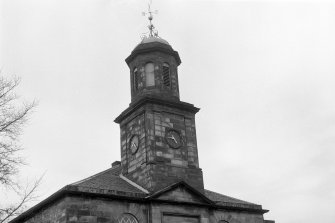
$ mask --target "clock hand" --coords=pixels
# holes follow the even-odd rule
[[[178,143],[174,136],[172,134],[170,137],[166,137],[172,139],[173,139],[176,144]]]
[[[135,147],[136,149],[136,144],[134,143],[133,142],[131,147]]]
[[[172,137],[176,144],[178,144],[178,143],[174,136],[172,134]]]

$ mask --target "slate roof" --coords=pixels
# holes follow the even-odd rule
[[[232,203],[247,204],[256,205],[256,204],[241,200],[231,197],[221,194],[208,190],[205,189],[205,195],[211,200],[217,203],[223,203],[225,202]]]
[[[141,193],[145,194],[143,191],[136,187],[132,185],[120,177],[121,172],[122,168],[121,166],[116,166],[118,167],[113,167],[99,173],[87,178],[77,182],[71,184],[68,186],[76,186],[80,188],[90,188],[95,189],[110,190],[119,191],[127,193]]]
[[[92,176],[77,182],[67,185],[70,187],[74,187],[81,191],[85,191],[89,192],[110,194],[112,190],[112,192],[123,196],[132,197],[134,196],[139,197],[145,197],[150,194],[144,192],[144,191],[133,185],[126,181],[125,178],[120,176],[122,169],[122,165],[113,167]],[[243,207],[247,207],[259,209],[261,206],[256,204],[238,199],[218,193],[205,189],[204,194],[208,199],[219,205],[229,206],[230,205]]]

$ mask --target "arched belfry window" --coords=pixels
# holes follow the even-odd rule
[[[136,67],[133,71],[133,79],[134,83],[133,81],[134,86],[134,90],[137,91],[138,89],[138,83],[139,85],[138,81],[139,79],[138,75],[138,71]]]
[[[154,64],[150,62],[145,65],[145,80],[147,88],[149,86],[154,86],[155,84],[154,68]]]
[[[127,213],[123,214],[123,215],[119,217],[117,222],[120,223],[138,223],[137,219],[132,215]]]
[[[163,82],[165,86],[169,87],[170,85],[170,68],[169,64],[165,63],[163,65]]]

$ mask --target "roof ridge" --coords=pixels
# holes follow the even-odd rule
[[[149,194],[149,191],[139,185],[127,178],[121,173],[119,176],[120,178],[128,183],[133,186],[145,193]]]

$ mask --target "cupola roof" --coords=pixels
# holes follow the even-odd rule
[[[157,36],[150,36],[148,37],[144,37],[138,45],[134,48],[133,52],[140,49],[152,48],[156,46],[162,47],[171,50],[173,50],[172,46],[164,39]]]
[[[164,39],[157,36],[147,36],[149,37],[144,37],[139,44],[135,47],[131,53],[131,55],[126,58],[126,60],[127,64],[139,54],[152,52],[154,51],[158,51],[166,53],[171,55],[174,56],[178,64],[178,66],[181,62],[178,52],[173,50],[172,46]]]
[[[150,36],[148,37],[144,37],[140,43],[137,45],[148,43],[154,42],[158,42],[168,45],[170,45],[166,40],[157,36]]]

